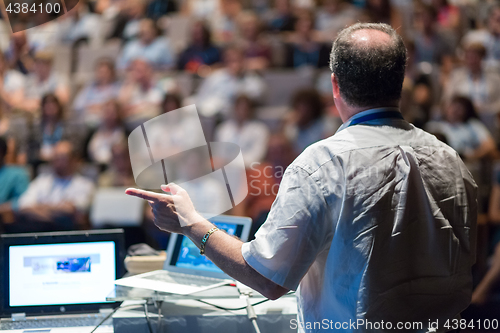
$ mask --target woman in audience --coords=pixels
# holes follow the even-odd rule
[[[216,141],[221,142],[231,142],[236,144],[241,148],[244,161],[246,166],[250,167],[252,163],[261,161],[264,157],[269,136],[269,131],[266,125],[254,118],[254,112],[253,103],[251,99],[245,95],[241,95],[236,98],[232,119],[226,121],[220,124],[216,130],[215,135]]]
[[[257,15],[252,13],[244,13],[239,20],[239,27],[240,37],[239,44],[243,51],[246,59],[246,65],[248,69],[258,70],[262,70],[270,66],[272,59],[271,47],[270,46],[265,39],[262,33],[262,25]]]
[[[471,100],[465,97],[459,96],[455,96],[450,102],[445,111],[445,118],[441,121],[435,121],[427,123],[426,130],[430,132],[444,134],[447,140],[448,144],[467,160],[478,160],[487,157],[492,157],[496,151],[495,143],[487,128],[478,118]]]
[[[103,121],[101,125],[94,133],[91,137],[88,146],[88,154],[92,162],[103,165],[108,165],[112,159],[112,155],[111,148],[116,144],[126,139],[125,130],[121,121],[121,117],[120,106],[116,100],[111,100],[103,105]]]
[[[75,134],[64,121],[64,112],[63,107],[56,95],[52,94],[48,94],[42,97],[40,109],[41,109],[41,116],[39,121],[35,123],[31,131],[29,160],[32,164],[36,165],[41,162],[45,162],[50,161],[53,155],[54,148],[58,142],[70,140],[75,141]]]
[[[295,24],[295,31],[289,36],[289,40],[285,47],[286,66],[295,68],[303,66],[324,67],[328,65],[330,51],[330,47],[318,42],[318,37],[314,30],[314,16],[312,12],[303,9],[298,15],[298,18]]]
[[[104,58],[97,61],[95,68],[94,81],[89,84],[82,89],[77,96],[73,104],[73,109],[76,119],[83,122],[88,126],[94,128],[101,122],[102,116],[100,112],[104,104],[113,99],[117,98],[119,89],[119,85],[116,79],[114,61],[110,59]]]
[[[143,19],[140,23],[140,29],[138,38],[129,42],[125,45],[117,64],[118,69],[125,71],[134,60],[139,58],[147,61],[156,69],[170,69],[174,64],[174,57],[172,48],[167,39],[161,37],[161,32],[154,21],[150,19]]]
[[[288,123],[285,128],[285,133],[292,143],[296,154],[300,154],[306,147],[318,141],[323,139],[332,134],[323,118],[324,110],[323,102],[320,94],[314,89],[306,89],[295,92],[292,101],[293,112],[290,116]]]
[[[185,70],[192,73],[196,73],[201,66],[205,65],[210,66],[220,62],[221,58],[221,53],[218,47],[214,46],[211,40],[211,33],[207,26],[201,21],[196,21],[192,28],[191,37],[191,43],[180,55],[178,59],[177,68],[180,70]]]

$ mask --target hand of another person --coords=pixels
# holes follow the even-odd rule
[[[204,220],[196,211],[192,202],[187,192],[182,188],[176,184],[170,183],[171,184],[161,186],[161,190],[172,194],[162,194],[138,189],[130,188],[125,191],[126,194],[138,197],[147,200],[152,208],[155,223],[158,228],[164,231],[178,233],[183,233],[183,227]]]

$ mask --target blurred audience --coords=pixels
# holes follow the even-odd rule
[[[191,73],[196,73],[201,66],[205,65],[210,66],[220,62],[221,58],[221,52],[219,48],[212,43],[210,30],[202,21],[198,21],[192,26],[191,44],[178,56],[177,68],[180,70],[185,70]]]
[[[291,0],[274,0],[274,6],[272,10],[267,13],[266,18],[267,24],[270,31],[274,32],[278,32],[293,31],[295,26],[296,17],[293,11]]]
[[[71,139],[75,142],[75,133],[65,120],[63,106],[54,94],[48,94],[42,97],[40,109],[41,109],[41,118],[33,124],[30,135],[29,142],[29,155],[28,157],[31,163],[37,164],[41,162],[50,161],[53,156],[55,147],[58,142]]]
[[[465,51],[465,60],[464,67],[459,68],[452,72],[449,80],[444,88],[444,101],[449,102],[452,97],[458,95],[467,97],[472,101],[479,116],[486,124],[493,125],[495,116],[500,110],[500,76],[497,72],[485,69],[482,62],[486,54],[486,49],[480,44],[475,43],[468,46]],[[489,127],[492,131],[495,128]]]
[[[261,70],[265,69],[271,65],[272,57],[272,52],[269,44],[262,32],[262,23],[257,15],[253,13],[245,13],[240,16],[239,23],[239,29],[240,37],[238,43],[243,50],[246,61],[246,67],[250,70]]]
[[[119,84],[116,77],[114,64],[113,60],[106,58],[98,60],[95,67],[94,79],[81,90],[76,97],[73,103],[73,107],[74,117],[88,126],[94,128],[99,125],[102,120],[102,115],[101,113],[103,105],[109,101],[117,98],[119,90]]]
[[[16,215],[16,222],[8,228],[12,230],[33,231],[70,230],[86,227],[85,215],[87,214],[94,190],[94,184],[89,180],[77,174],[77,157],[74,148],[69,141],[61,141],[55,145],[51,163],[52,171],[38,175],[30,184],[28,188],[19,199]]]
[[[306,147],[329,136],[330,130],[324,120],[324,105],[320,94],[315,89],[304,89],[296,92],[293,97],[291,105],[293,109],[285,128],[285,132],[287,136],[292,143],[296,154],[300,154]]]
[[[445,111],[445,118],[441,121],[434,121],[427,124],[426,129],[430,132],[443,134],[446,138],[447,143],[458,152],[461,156],[467,160],[476,160],[493,156],[496,150],[496,145],[491,135],[485,125],[479,120],[474,107],[470,99],[460,96],[455,96],[450,102]]]
[[[34,112],[38,110],[42,97],[47,94],[54,94],[58,99],[64,105],[69,101],[70,95],[69,85],[67,79],[56,73],[53,69],[53,54],[45,51],[40,51],[36,53],[33,69],[26,77],[23,100],[22,105],[22,109]]]
[[[131,65],[131,70],[126,80],[123,84],[118,95],[118,101],[123,107],[123,118],[127,128],[130,131],[142,122],[159,114],[159,107],[164,95],[162,89],[158,86],[157,81],[154,77],[154,70],[150,64],[146,61],[141,59],[135,59]]]
[[[108,165],[112,160],[112,147],[116,144],[121,142],[126,139],[125,130],[121,120],[121,111],[120,106],[116,100],[110,100],[103,105],[103,119],[101,124],[95,132],[91,136],[88,145],[88,156],[90,157],[90,161],[102,165]]]
[[[175,63],[172,49],[167,39],[160,36],[161,32],[154,21],[150,19],[141,19],[139,29],[139,34],[137,38],[126,43],[121,54],[117,64],[118,69],[123,70],[127,69],[134,60],[139,59],[146,61],[156,69],[167,69],[173,67],[174,63]]]
[[[195,97],[195,102],[200,113],[204,116],[209,117],[221,114],[225,116],[229,115],[231,106],[238,94],[245,94],[255,101],[261,100],[265,91],[265,84],[262,78],[254,72],[247,69],[245,64],[243,51],[239,48],[235,47],[227,47],[224,53],[224,68],[215,71],[211,74],[201,83],[199,88]]]
[[[135,186],[135,182],[133,176],[128,147],[125,141],[121,141],[113,144],[110,149],[111,157],[109,166],[100,176],[98,180],[98,187],[126,187]]]
[[[298,16],[293,33],[289,37],[288,43],[285,45],[286,51],[286,66],[295,68],[303,66],[324,67],[328,65],[330,51],[330,47],[320,42],[318,36],[314,30],[314,15],[312,12],[305,10],[301,10]]]
[[[13,222],[12,216],[8,214],[18,207],[18,200],[28,187],[29,182],[29,178],[28,174],[24,168],[18,166],[6,165],[5,160],[7,153],[7,143],[5,139],[0,136],[0,184],[3,184],[0,187],[0,223],[6,223]]]
[[[237,144],[240,147],[246,167],[250,167],[252,163],[261,161],[264,157],[269,136],[269,131],[266,125],[262,122],[255,119],[253,103],[251,99],[245,95],[241,95],[236,98],[234,105],[234,110],[232,113],[232,118],[220,124],[216,130],[214,139],[218,142],[229,142]]]

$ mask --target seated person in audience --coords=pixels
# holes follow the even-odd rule
[[[134,60],[139,58],[147,60],[155,69],[167,69],[173,67],[174,63],[174,57],[172,48],[167,39],[160,36],[161,32],[154,21],[150,19],[143,19],[140,23],[139,37],[126,43],[117,64],[118,69],[123,70],[127,69]]]
[[[98,187],[127,187],[136,185],[133,175],[127,142],[126,141],[122,141],[114,144],[111,148],[111,160],[108,169],[101,174],[98,181]]]
[[[112,147],[116,144],[122,142],[126,138],[124,126],[121,121],[121,110],[120,106],[116,100],[110,100],[103,105],[103,121],[99,127],[91,136],[87,148],[89,157],[92,162],[103,165],[108,165],[112,160]]]
[[[461,12],[459,7],[451,4],[449,0],[432,0],[432,5],[435,9],[437,13],[437,22],[440,28],[448,31],[459,32],[461,28],[462,22]]]
[[[266,40],[263,31],[262,23],[257,15],[253,13],[245,13],[240,16],[239,21],[239,39],[238,43],[244,52],[247,68],[253,70],[262,70],[267,68],[271,65],[272,57],[272,53],[270,45]]]
[[[328,125],[324,118],[324,105],[320,94],[314,89],[304,89],[296,92],[292,99],[292,106],[293,110],[285,127],[285,133],[293,145],[296,155],[300,154],[306,147],[334,133],[332,129],[328,128]]]
[[[58,20],[54,19],[53,12],[51,14],[46,10],[38,10],[30,12],[30,19],[28,23],[28,28],[26,31],[26,36],[28,44],[33,50],[35,52],[55,47],[58,42],[59,24]],[[63,9],[61,6],[61,12]]]
[[[490,133],[484,124],[478,118],[472,103],[467,97],[456,96],[450,102],[445,111],[444,119],[441,121],[435,121],[429,122],[426,126],[426,130],[433,133],[440,133],[445,135],[448,144],[467,160],[476,160],[487,157],[493,156],[496,150],[495,143]]]
[[[204,136],[198,136],[197,134],[204,135],[192,130],[199,122],[199,118],[194,119],[190,117],[183,117],[183,112],[170,113],[167,123],[154,123],[149,125],[148,130],[148,141],[151,148],[155,151],[165,151],[171,156],[196,146],[197,143],[206,141]],[[161,112],[164,114],[175,110],[181,108],[181,97],[176,93],[167,93],[161,104]]]
[[[316,23],[315,27],[317,31],[321,32],[321,39],[325,42],[331,42],[334,36],[336,36],[339,31],[345,27],[355,23],[360,15],[360,13],[358,9],[344,0],[321,0],[321,7],[317,9]]]
[[[204,65],[211,66],[221,61],[221,53],[218,47],[214,46],[211,40],[211,33],[208,27],[201,21],[196,21],[193,26],[191,33],[191,43],[179,56],[177,64],[177,68],[180,70],[185,70],[192,73],[196,73],[200,67]]]
[[[252,163],[260,162],[264,157],[269,136],[269,130],[263,122],[255,119],[254,114],[253,102],[250,98],[244,95],[239,95],[234,104],[234,109],[232,113],[232,118],[222,123],[216,128],[215,136],[216,142],[229,142],[237,144],[240,147],[246,167],[250,167]]]
[[[75,133],[71,127],[64,121],[64,111],[62,105],[54,94],[47,94],[42,98],[41,105],[41,115],[39,120],[33,124],[32,130],[30,132],[31,136],[29,139],[29,162],[35,164],[52,160],[56,144],[61,141],[75,139]]]
[[[125,41],[129,41],[135,39],[139,34],[141,20],[146,18],[147,0],[122,0],[118,1],[108,0],[112,3],[105,6],[109,7],[103,12],[103,16],[115,16],[114,24],[109,38],[119,38]]]
[[[53,71],[53,54],[43,51],[39,51],[35,56],[33,71],[28,74],[25,82],[22,108],[28,111],[34,112],[38,110],[42,96],[50,93],[55,94],[62,104],[66,104],[69,100],[70,93],[69,88],[69,84],[67,80]]]
[[[479,116],[486,124],[492,125],[497,114],[500,110],[500,76],[497,72],[484,69],[482,62],[486,55],[486,49],[480,44],[471,44],[466,48],[465,55],[465,62],[464,66],[453,71],[444,89],[444,101],[449,102],[453,96],[459,95],[467,97],[472,101]],[[495,128],[488,126],[491,131]]]
[[[19,197],[25,192],[28,187],[29,181],[29,177],[25,169],[17,166],[7,165],[6,166],[5,159],[7,152],[7,141],[0,136],[0,215],[0,222],[7,223],[12,221],[12,216],[9,214],[12,210],[17,208]]]
[[[473,291],[471,304],[482,305],[487,302],[495,286],[497,286],[500,281],[500,243],[496,243],[494,252],[490,261],[490,267],[480,282]],[[492,187],[489,204],[488,218],[490,223],[495,226],[500,225],[500,172],[497,171],[493,186]],[[498,235],[499,231],[498,228],[492,238],[498,242]]]
[[[444,62],[449,62],[454,52],[453,45],[449,42],[447,37],[437,30],[437,19],[438,15],[434,7],[427,5],[420,5],[417,9],[415,15],[415,32],[412,38],[415,47],[413,61],[417,63],[426,62],[432,64],[441,64]]]
[[[88,126],[94,128],[101,123],[102,117],[101,113],[103,105],[112,100],[117,98],[119,89],[119,85],[116,79],[114,61],[103,57],[102,59],[98,60],[95,69],[94,80],[83,88],[78,94],[73,103],[73,110],[78,121],[83,122]]]
[[[17,32],[12,34],[10,41],[9,46],[5,53],[5,57],[8,63],[8,67],[18,71],[24,74],[28,74],[28,73],[32,68],[33,58],[36,51],[33,46],[29,44],[27,40],[26,32],[27,26],[20,24],[13,27]]]
[[[79,0],[76,4],[73,9],[69,10],[66,14],[58,18],[59,27],[58,31],[59,33],[58,40],[63,43],[71,46],[83,42],[93,45],[97,44],[101,40],[105,37],[101,35],[103,31],[101,28],[101,18],[97,14],[90,12],[88,2],[88,0]]]
[[[224,68],[215,71],[202,81],[195,97],[195,102],[199,111],[202,116],[211,117],[220,114],[228,116],[231,107],[237,95],[242,94],[246,95],[255,101],[261,100],[265,92],[265,83],[263,79],[254,72],[248,70],[245,66],[244,55],[242,50],[236,47],[228,47],[224,53]]]
[[[269,11],[265,16],[265,20],[267,24],[268,29],[273,32],[278,32],[293,31],[294,29],[296,18],[293,11],[291,0],[274,0],[274,8]]]
[[[60,141],[55,147],[51,164],[53,171],[49,173],[39,174],[29,185],[28,189],[19,199],[16,215],[16,222],[11,227],[11,231],[37,231],[70,230],[86,227],[84,217],[88,210],[94,190],[94,183],[76,173],[77,159],[73,146],[67,141]]]
[[[466,47],[469,45],[479,43],[486,49],[485,59],[484,60],[488,68],[489,66],[499,69],[500,65],[500,3],[494,3],[490,8],[488,14],[488,20],[486,29],[474,30],[469,31],[462,39],[462,45]]]
[[[167,15],[168,13],[175,12],[177,9],[177,1],[173,0],[151,0],[148,5],[146,11],[146,15],[150,18],[155,20],[159,19],[163,16]]]
[[[24,91],[25,79],[24,75],[20,72],[9,68],[9,65],[4,56],[2,52],[0,52],[0,97],[7,106],[13,108],[20,108],[22,104],[23,100]]]
[[[28,132],[29,128],[27,119],[22,115],[12,113],[12,108],[7,105],[5,101],[0,100],[0,137],[4,137],[7,143],[7,152],[5,158],[6,163],[11,164],[17,164],[24,165],[27,161],[27,142],[29,134]]]
[[[128,130],[133,130],[139,124],[159,114],[159,108],[164,96],[163,90],[159,88],[155,79],[153,69],[147,61],[142,59],[135,59],[131,65],[131,70],[126,80],[119,90],[118,99],[123,108],[123,119]]]
[[[397,8],[391,4],[391,0],[366,0],[365,3],[364,12],[361,19],[362,21],[376,23],[383,23],[391,25],[395,30],[396,28],[399,34],[404,37],[405,35],[405,31],[403,31],[404,24],[403,19],[401,14]]]
[[[237,34],[237,20],[242,11],[242,4],[241,0],[219,0],[218,9],[210,16],[206,19],[210,21],[214,39],[217,44],[225,44],[234,42]]]
[[[264,161],[260,163],[252,163],[246,170],[248,185],[248,194],[241,204],[235,207],[234,212],[236,215],[252,217],[253,221],[250,237],[252,240],[254,234],[266,219],[272,204],[274,202],[281,179],[286,169],[296,156],[292,145],[283,133],[275,133],[270,136],[266,147],[267,151]]]
[[[330,49],[327,45],[320,42],[317,34],[314,29],[314,15],[312,12],[305,10],[301,10],[295,25],[295,30],[289,37],[285,48],[286,66],[295,68],[303,66],[324,67],[328,65]]]

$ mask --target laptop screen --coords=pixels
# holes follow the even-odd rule
[[[114,288],[114,281],[122,276],[123,267],[122,262],[124,254],[123,245],[123,229],[118,229],[101,230],[1,235],[0,255],[2,270],[1,277],[0,304],[2,317],[9,314],[23,312],[27,314],[73,312],[96,312],[103,307],[115,306],[115,302],[107,302],[106,298]]]
[[[170,265],[177,267],[200,270],[203,271],[218,272],[223,273],[220,269],[205,256],[200,255],[200,251],[192,241],[188,238],[183,236],[181,237],[178,236],[176,242]],[[243,229],[243,225],[217,222],[213,222],[219,229],[224,230],[230,235],[240,237]]]
[[[113,288],[116,276],[115,257],[115,244],[111,241],[89,242],[53,244],[9,246],[9,303],[10,307],[45,305],[56,305],[106,302],[106,297]]]

